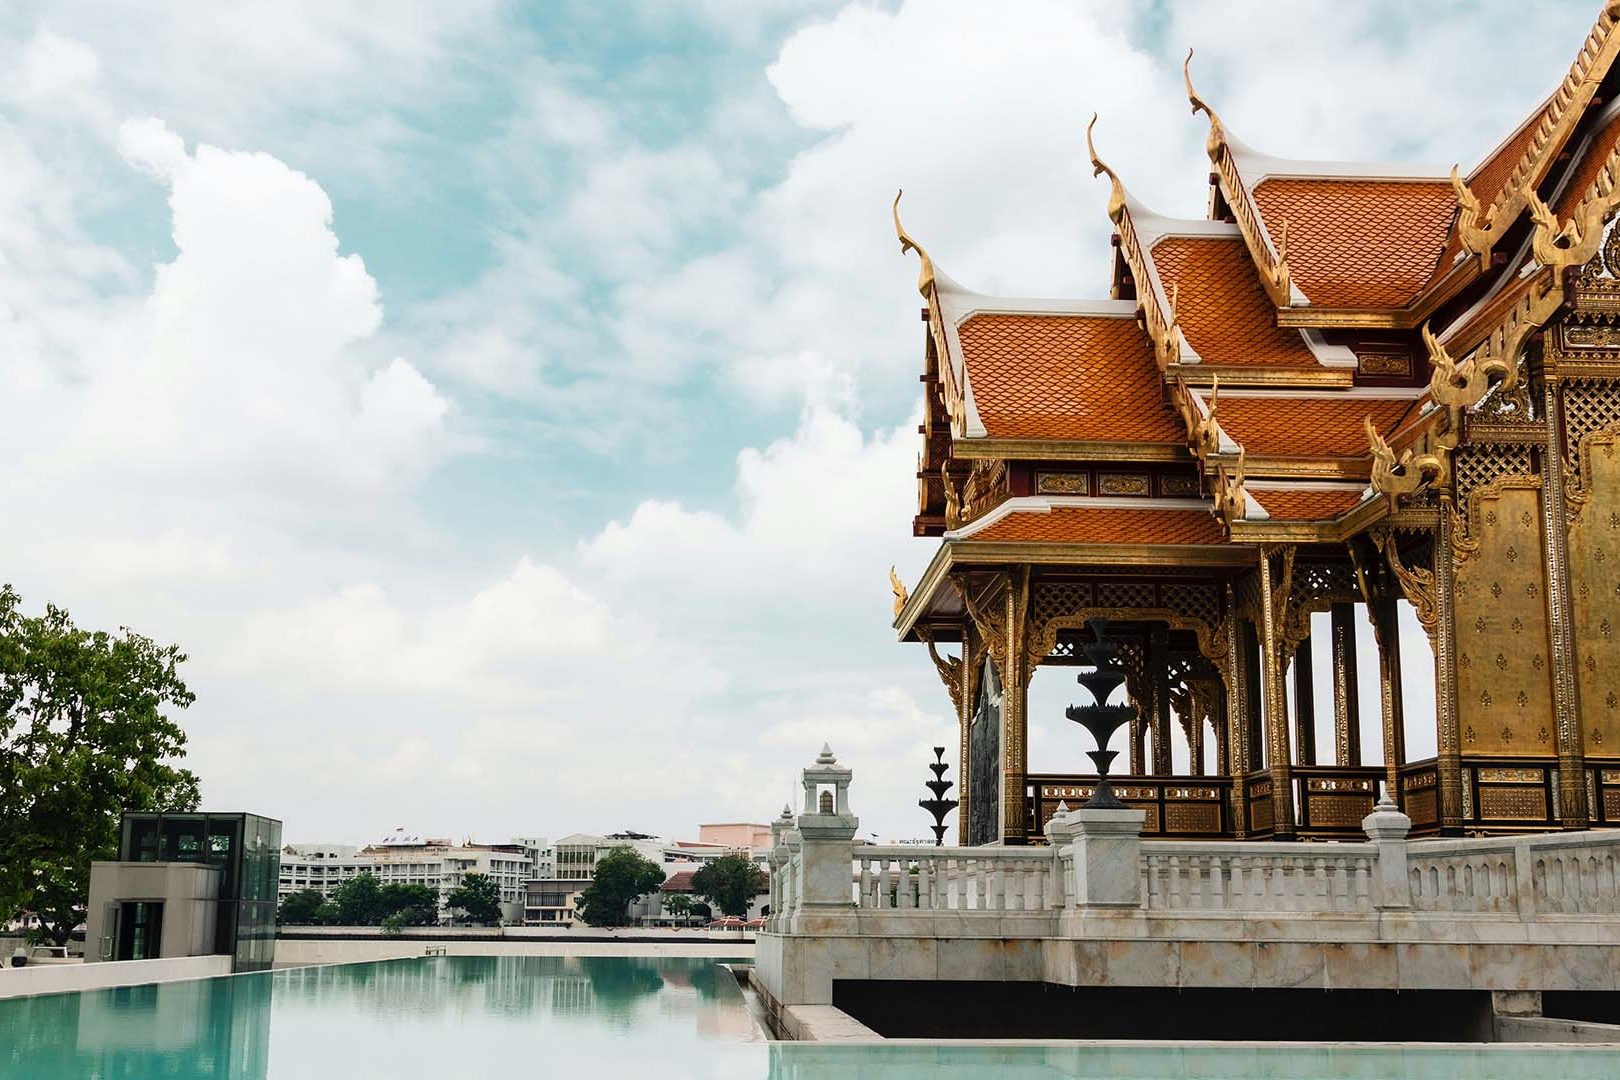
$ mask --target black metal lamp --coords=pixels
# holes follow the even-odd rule
[[[932,792],[933,798],[919,801],[919,806],[929,812],[936,821],[931,827],[936,837],[936,846],[942,846],[946,827],[944,823],[945,815],[960,804],[958,800],[945,798],[945,794],[954,783],[943,778],[948,766],[943,759],[945,747],[933,747],[937,759],[927,767],[934,773],[934,779],[925,782],[925,786]]]
[[[1067,707],[1067,719],[1080,724],[1090,732],[1098,749],[1086,752],[1096,766],[1098,778],[1092,797],[1085,805],[1093,808],[1118,809],[1126,806],[1114,794],[1107,780],[1110,767],[1118,752],[1107,749],[1114,732],[1135,718],[1138,710],[1134,705],[1108,705],[1108,698],[1124,683],[1126,676],[1118,662],[1117,645],[1106,638],[1106,619],[1096,618],[1088,621],[1094,638],[1082,651],[1093,670],[1081,672],[1076,678],[1093,699],[1091,704]]]

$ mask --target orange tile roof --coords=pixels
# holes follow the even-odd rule
[[[1473,172],[1467,178],[1468,185],[1483,207],[1488,207],[1498,195],[1532,144],[1537,128],[1547,109],[1545,103],[1516,130],[1514,134]]]
[[[1237,237],[1185,237],[1169,236],[1154,243],[1151,253],[1167,297],[1178,290],[1176,317],[1189,344],[1207,364],[1305,367],[1318,365],[1297,331],[1275,326],[1275,310],[1261,286],[1243,241]]]
[[[1408,399],[1349,397],[1338,399],[1315,397],[1235,397],[1223,395],[1218,398],[1217,419],[1223,430],[1250,454],[1310,457],[1364,457],[1370,454],[1363,419],[1370,415],[1381,435],[1388,435],[1403,418],[1416,415],[1420,404]]]
[[[1588,193],[1620,137],[1620,116],[1616,116],[1598,133],[1588,146],[1582,159],[1570,176],[1554,207],[1561,220],[1570,216],[1575,207]]]
[[[976,407],[989,437],[1165,443],[1182,443],[1186,432],[1173,410],[1163,402],[1162,382],[1147,337],[1132,318],[981,313],[960,324],[958,334]]]
[[[1224,543],[1224,535],[1220,523],[1211,513],[1198,510],[1130,509],[1071,507],[1058,507],[1047,513],[1014,511],[998,521],[966,538],[967,542],[1024,542],[1120,544],[1206,545]]]
[[[1412,300],[1432,278],[1451,231],[1457,203],[1451,186],[1444,180],[1401,180],[1272,178],[1253,190],[1271,236],[1279,238],[1287,221],[1287,260],[1294,282],[1314,307],[1400,307]]]
[[[1271,519],[1297,521],[1332,520],[1359,504],[1362,499],[1362,492],[1338,489],[1314,489],[1302,487],[1287,491],[1263,490],[1248,490],[1249,496],[1263,507]]]

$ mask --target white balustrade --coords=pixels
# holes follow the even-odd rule
[[[1057,906],[1062,886],[1056,879],[1054,854],[1046,848],[931,848],[869,845],[853,848],[854,894],[858,908],[873,910],[968,911],[997,912],[1041,912]]]
[[[1375,857],[1370,844],[1331,844],[1156,841],[1142,844],[1143,897],[1148,911],[1335,912],[1371,911],[1371,876]]]
[[[1475,913],[1518,913],[1522,916],[1620,914],[1620,830],[1583,833],[1418,842],[1409,846],[1408,864],[1415,910]]]

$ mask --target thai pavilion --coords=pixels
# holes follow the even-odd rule
[[[1115,792],[1145,813],[1147,837],[1354,838],[1384,786],[1423,835],[1583,828],[1620,821],[1620,241],[1609,225],[1620,202],[1620,2],[1606,5],[1555,93],[1469,171],[1281,160],[1247,148],[1187,80],[1190,106],[1208,119],[1209,195],[1205,220],[1168,219],[1141,205],[1092,147],[1094,169],[1111,184],[1112,284],[1109,299],[1057,301],[980,296],[949,279],[894,219],[902,247],[919,255],[927,327],[917,535],[941,538],[927,570],[909,591],[896,580],[896,627],[903,640],[925,643],[953,700],[960,726],[960,843],[1035,841],[1059,801],[1089,796],[1092,776],[1031,774],[1027,748],[1029,679],[1040,665],[1075,664],[1097,618],[1120,645],[1137,709]],[[1433,657],[1434,716],[1407,715],[1399,644],[1403,620],[1426,633]],[[1361,746],[1358,655],[1355,627],[1370,622],[1378,666],[1382,748]],[[1435,755],[1409,761],[1405,734],[1433,723]],[[1171,726],[1181,727],[1190,766],[1172,774]],[[1331,659],[1331,700],[1317,699],[1313,672]],[[1332,711],[1332,745],[1318,745],[1316,716]],[[1068,730],[1079,763],[1085,735]]]

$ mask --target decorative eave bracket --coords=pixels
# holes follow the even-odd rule
[[[1481,270],[1488,269],[1494,245],[1527,208],[1534,212],[1537,190],[1587,108],[1620,49],[1620,0],[1607,0],[1564,79],[1543,114],[1523,155],[1488,207],[1483,205],[1454,167],[1451,177],[1459,208],[1457,228],[1464,247],[1479,257]]]

